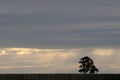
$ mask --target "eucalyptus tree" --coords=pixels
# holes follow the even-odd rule
[[[79,72],[83,74],[88,74],[86,73],[92,74],[97,73],[99,71],[95,66],[93,60],[87,56],[86,56],[82,58],[81,58],[79,62],[80,64],[79,68],[80,66]]]

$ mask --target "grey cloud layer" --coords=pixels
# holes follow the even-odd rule
[[[16,1],[13,0],[9,1],[0,1],[0,47],[27,47],[48,48],[69,48],[90,47],[119,47],[120,41],[120,36],[119,38],[120,32],[120,25],[119,20],[120,22],[120,16],[119,1],[105,0],[107,1],[101,0],[102,1],[95,0],[91,0],[91,1],[87,0],[81,1],[83,0],[63,0],[59,1],[53,0],[41,1],[37,0],[33,1],[32,0],[20,1]]]

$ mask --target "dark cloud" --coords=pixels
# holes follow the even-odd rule
[[[14,0],[1,0],[0,3],[0,62],[0,73],[4,72],[5,73],[42,73],[78,73],[78,62],[80,58],[86,55],[91,57],[95,61],[96,65],[100,70],[100,73],[119,73],[119,62],[120,32],[120,4],[119,6],[120,1],[116,0],[79,0],[33,0],[18,0],[20,1]],[[34,48],[45,49],[48,48],[52,50],[45,51],[43,50],[39,52],[35,51],[34,52]],[[8,47],[27,47],[24,49],[20,49],[14,50]],[[56,51],[55,48],[59,48],[61,50]],[[33,49],[25,50],[28,48],[33,48]],[[112,59],[115,57],[117,59]]]
[[[45,48],[69,48],[90,47],[119,47],[119,43],[120,37],[119,38],[120,32],[119,34],[120,29],[119,27],[120,25],[119,20],[120,22],[120,17],[119,1],[105,0],[107,1],[101,0],[102,1],[90,0],[92,1],[87,0],[81,1],[83,0],[74,0],[76,1],[68,0],[63,0],[59,1],[53,0],[49,1],[49,0],[45,1],[41,1],[37,0],[34,1],[30,0],[23,1],[23,0],[19,1],[15,1],[14,0],[10,1],[0,1],[0,47],[24,47]]]

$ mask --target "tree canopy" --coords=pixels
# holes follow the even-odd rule
[[[87,56],[86,56],[82,58],[81,58],[79,62],[80,64],[79,68],[80,66],[79,72],[83,74],[88,74],[86,73],[92,74],[97,73],[99,71],[94,64],[93,60]]]

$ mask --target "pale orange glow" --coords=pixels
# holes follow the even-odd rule
[[[109,70],[114,69],[115,72],[117,68],[119,72],[120,71],[118,67],[120,67],[119,62],[119,49],[104,49],[100,48],[88,49],[44,49],[26,48],[0,48],[0,68],[1,72],[7,71],[5,72],[11,72],[11,70],[14,70],[15,73],[17,70],[23,73],[24,73],[24,69],[27,72],[33,72],[50,73],[68,72],[77,72],[78,70],[78,62],[80,58],[87,55],[88,56],[93,57],[97,66],[101,68],[105,68],[104,71],[106,70],[106,73],[108,69]],[[112,56],[115,56],[116,59],[114,60],[111,59]]]
[[[114,49],[95,49],[93,52],[93,54],[97,55],[102,56],[112,55],[114,51]]]
[[[18,68],[32,68],[32,66],[0,66],[0,68],[5,69]]]

